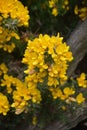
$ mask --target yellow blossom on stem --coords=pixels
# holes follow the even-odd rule
[[[84,102],[85,100],[85,98],[84,98],[82,93],[80,93],[76,96],[76,100],[78,104],[80,104]]]
[[[64,93],[67,97],[74,94],[76,92],[72,89],[74,88],[65,87],[63,90]]]
[[[8,100],[6,96],[0,92],[0,114],[7,115],[7,113],[10,109],[9,101]]]
[[[82,20],[85,20],[87,17],[87,7],[84,7],[80,8],[76,5],[74,10],[75,14],[79,16]]]
[[[32,120],[32,124],[35,125],[37,124],[37,117],[35,115]]]
[[[6,74],[8,71],[8,69],[6,65],[4,64],[6,63],[2,63],[1,65],[0,63],[0,77],[2,74]]]
[[[77,78],[77,82],[80,87],[86,88],[87,86],[86,74],[85,73],[81,73],[80,77]]]
[[[55,16],[59,15],[58,14],[58,12],[57,8],[53,8],[52,10],[52,14]]]
[[[74,9],[74,12],[77,16],[78,14],[78,6],[76,5]]]
[[[14,81],[14,78],[11,76],[7,76],[9,75],[5,74],[3,79],[1,81],[1,86],[4,87],[5,86],[7,90],[8,93],[11,93],[12,91],[12,90],[11,86]]]
[[[51,8],[55,6],[55,0],[49,0],[49,7]]]

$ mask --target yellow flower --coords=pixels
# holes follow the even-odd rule
[[[71,88],[67,87],[66,86],[63,90],[64,93],[67,97],[74,94],[76,92]]]
[[[12,42],[11,45],[6,45],[8,44],[3,45],[3,49],[4,51],[8,51],[10,53],[14,50],[15,46],[14,42],[13,44]]]
[[[86,74],[85,73],[81,73],[80,77],[77,78],[77,82],[80,87],[86,88],[87,86]]]
[[[69,4],[68,0],[64,0],[64,4],[67,5]]]
[[[85,100],[85,98],[84,98],[82,93],[79,93],[76,98],[77,103],[80,104],[84,102]]]
[[[63,108],[61,109],[65,111],[66,109],[66,107],[65,106],[60,107]]]
[[[64,101],[65,99],[66,101],[67,95],[64,95],[61,89],[59,88],[50,88],[51,94],[52,92],[53,99],[55,99],[59,98],[59,99]]]
[[[75,7],[74,11],[76,15],[77,15],[83,20],[85,20],[87,17],[87,7],[78,8],[78,6],[75,6]]]
[[[54,78],[49,76],[48,79],[48,86],[50,86],[54,85],[56,87],[58,84],[59,86],[59,80],[58,82],[57,78]]]
[[[64,0],[62,4],[62,8],[66,10],[66,11],[69,10],[69,1],[68,0]]]
[[[49,3],[49,7],[51,8],[55,6],[55,1],[54,0],[50,0]]]
[[[17,90],[13,91],[13,98],[14,102],[12,103],[11,107],[14,107],[16,109],[15,113],[18,114],[19,114],[24,111],[28,103],[26,102],[31,99],[31,95],[30,97],[29,92],[27,88],[28,87],[22,86],[24,87],[20,86],[22,87],[18,86],[17,85]]]
[[[1,64],[0,65],[0,75],[4,74],[2,73],[6,74],[8,71],[8,69],[4,63],[3,63]]]
[[[82,7],[84,8],[79,9],[79,17],[83,20],[85,20],[87,17],[87,7]]]
[[[0,35],[3,31],[3,29],[0,25]]]
[[[1,84],[2,88],[4,85],[7,89],[7,92],[10,93],[12,92],[12,90],[11,86],[14,81],[14,78],[12,76],[8,76],[6,73],[4,76],[4,79],[1,80]]]
[[[18,34],[17,34],[13,31],[9,31],[9,29],[3,28],[2,29],[2,33],[0,35],[0,48],[3,48],[4,51],[8,51],[10,53],[14,50],[15,46],[15,43],[11,42],[10,41],[12,37],[13,39],[13,37],[18,40],[19,40],[19,38]],[[9,43],[10,44],[7,43],[8,41]]]
[[[37,117],[35,115],[32,120],[32,124],[35,125],[37,124]]]
[[[0,92],[0,114],[6,115],[9,110],[10,110],[10,107],[9,102],[6,96]]]
[[[52,10],[52,14],[55,16],[59,15],[58,14],[58,12],[57,8],[53,8]]]
[[[75,6],[74,12],[77,16],[78,14],[78,6]]]
[[[29,85],[28,90],[31,97],[31,99],[33,103],[38,103],[36,104],[40,103],[41,99],[41,94],[39,90],[35,87],[32,86],[31,88]]]

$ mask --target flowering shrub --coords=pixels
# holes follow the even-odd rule
[[[33,88],[40,90],[38,91],[42,91],[42,89],[46,89],[51,92],[49,96],[52,96],[54,100],[59,99],[64,102],[65,101],[66,103],[77,102],[78,104],[82,103],[85,99],[82,93],[77,93],[76,87],[79,86],[77,89],[80,89],[80,87],[86,88],[87,87],[87,83],[86,76],[83,72],[80,77],[75,80],[75,83],[73,83],[74,78],[69,79],[69,78],[67,75],[67,71],[69,62],[73,60],[72,54],[69,50],[69,46],[67,46],[65,42],[63,44],[63,38],[59,36],[59,33],[57,37],[53,36],[51,37],[47,35],[39,35],[39,38],[36,38],[32,41],[30,41],[29,39],[27,48],[25,51],[24,57],[22,62],[28,65],[27,71],[26,69],[25,72],[27,75],[25,79],[26,82],[28,87],[30,88],[35,87]],[[42,100],[40,95],[39,103]],[[37,102],[37,98],[36,100],[33,100],[33,102]],[[68,84],[68,79],[70,80]]]
[[[0,113],[4,115],[8,115],[8,112],[11,111],[16,112],[14,113],[18,115],[22,113],[29,113],[33,107],[43,105],[45,105],[42,103],[46,103],[46,105],[51,105],[56,102],[59,107],[58,108],[59,111],[64,110],[68,111],[68,107],[71,109],[76,109],[80,104],[84,103],[85,99],[85,98],[84,94],[82,90],[87,88],[87,83],[86,76],[83,72],[76,80],[67,76],[67,71],[69,64],[73,59],[72,53],[70,52],[69,48],[63,40],[63,38],[59,36],[59,34],[56,36],[50,36],[45,34],[45,35],[40,34],[38,39],[37,37],[33,40],[29,40],[28,43],[22,62],[23,63],[27,65],[27,69],[24,71],[26,75],[23,81],[17,78],[18,77],[13,77],[12,75],[8,75],[8,70],[4,63],[0,65],[1,75],[1,93],[0,91],[1,101],[3,98],[3,102],[1,102],[0,109]],[[35,125],[36,115],[38,118],[39,110],[39,109],[36,110],[38,114],[32,115],[33,122]],[[45,98],[45,93],[47,97],[47,99],[43,99]],[[32,106],[32,104],[34,105],[36,106]],[[10,97],[11,99],[8,98]]]
[[[12,69],[8,67],[9,62],[11,62],[10,59],[9,59],[12,54],[9,54],[13,52],[16,47],[17,43],[19,43],[20,39],[20,37],[18,33],[18,27],[22,27],[23,26],[27,27],[29,25],[29,21],[28,20],[30,19],[29,12],[26,6],[25,8],[24,6],[20,1],[16,0],[10,0],[6,2],[5,0],[2,1],[0,0],[0,55],[1,59],[0,60],[0,103],[0,123],[3,119],[2,115],[7,116],[9,119],[10,115],[9,117],[9,111],[11,115],[12,110],[11,109],[13,106],[15,102],[19,102],[14,100],[16,100],[15,98],[16,88],[15,88],[17,85],[20,86],[20,91],[23,87],[23,89],[22,91],[26,89],[26,86],[24,89],[22,81],[18,79],[19,78],[12,76],[15,75],[8,70]],[[14,91],[14,95],[13,93]],[[1,123],[0,125],[1,127]],[[8,115],[7,114],[8,112]],[[6,125],[5,126],[6,128]]]
[[[29,12],[26,7],[23,6],[21,2],[16,0],[14,1],[15,0],[10,0],[6,2],[5,1],[5,0],[1,1],[0,2],[0,8],[1,6],[0,11],[0,48],[2,48],[5,50],[3,51],[8,51],[10,53],[14,50],[15,46],[15,44],[12,39],[14,38],[18,40],[20,39],[20,38],[16,31],[17,25],[18,27],[23,26],[28,26],[29,22],[28,21],[30,17],[29,18],[28,12]]]
[[[78,6],[75,6],[75,10],[74,10],[76,15],[77,15],[83,20],[85,20],[87,17],[87,7],[78,8]]]
[[[30,18],[28,9],[18,0],[8,0],[7,2],[0,0],[0,50],[1,54],[0,65],[0,117],[3,119],[2,117],[7,117],[8,119],[11,114],[19,116],[19,121],[21,114],[23,119],[29,114],[31,115],[29,117],[34,125],[39,122],[43,115],[47,118],[47,112],[49,112],[51,120],[55,119],[55,114],[62,114],[66,111],[71,110],[75,111],[78,107],[83,106],[86,98],[86,91],[84,91],[87,87],[86,73],[81,73],[81,75],[75,78],[71,77],[68,77],[67,72],[70,63],[74,58],[71,51],[69,46],[64,41],[63,37],[60,36],[59,32],[57,36],[53,35],[51,36],[47,34],[41,34],[35,38],[25,37],[25,41],[21,41],[21,34],[19,30],[23,27],[28,27]],[[61,4],[60,1],[54,0],[50,0],[46,2],[48,2],[54,16],[56,16],[61,13],[62,15],[70,9],[69,2],[68,0],[63,0]],[[22,58],[17,59],[22,62],[15,67],[15,71],[12,71],[13,66],[10,66],[11,60],[15,61],[14,55],[15,51],[20,55],[20,51],[16,51],[18,43],[22,44],[18,46],[22,52],[21,46],[23,46],[22,42],[27,42],[27,45],[25,51],[22,55]],[[87,10],[84,6],[81,12],[76,5],[75,9],[75,13],[79,15],[82,19],[86,19],[87,13],[81,14]],[[21,73],[17,70],[22,67]],[[57,4],[58,6],[60,8],[57,8]],[[45,5],[42,6],[45,8]],[[18,68],[18,66],[22,66]]]
[[[63,1],[59,0],[49,0],[49,7],[52,8],[52,13],[55,17],[56,16],[59,14],[63,13],[64,11],[64,13],[69,10],[69,1],[67,0],[61,0]]]
[[[55,16],[57,16],[59,13],[59,15],[63,15],[64,12],[64,14],[68,11],[69,11],[70,8],[72,8],[72,6],[70,6],[71,1],[69,0],[49,0],[49,6],[52,10],[52,14]],[[81,1],[81,6],[79,6],[78,2],[77,5],[75,5],[74,11],[76,15],[77,15],[83,20],[85,20],[87,16],[87,12],[86,1],[84,0]]]
[[[23,3],[29,7],[29,11],[31,16],[29,30],[36,35],[37,34],[41,34],[39,33],[45,34],[54,35],[60,32],[65,39],[67,39],[72,31],[76,26],[79,20],[82,21],[86,19],[87,15],[87,1],[85,0],[53,0],[38,0],[38,2],[35,0],[26,0],[28,1],[21,0]]]

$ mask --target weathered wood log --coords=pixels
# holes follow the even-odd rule
[[[80,122],[87,118],[87,104],[85,104],[83,108],[80,108],[76,109],[74,113],[73,114],[68,112],[65,113],[66,119],[66,121],[59,120],[57,121],[51,122],[48,124],[47,124],[45,128],[41,129],[40,129],[36,126],[28,125],[28,121],[26,124],[26,122],[22,122],[24,123],[20,126],[19,127],[17,126],[16,130],[69,130],[74,127]]]
[[[57,121],[50,124],[52,125],[47,126],[45,130],[68,130],[76,126],[78,123],[87,118],[87,104],[86,107],[80,108],[79,107],[76,111],[75,109],[75,113],[73,114],[66,112],[66,122],[61,121]]]
[[[70,37],[67,41],[67,43],[70,47],[71,50],[73,54],[74,60],[72,61],[68,70],[68,75],[71,76],[69,75],[74,75],[74,72],[78,64],[83,58],[87,52],[87,19],[78,26],[76,28],[72,33]]]

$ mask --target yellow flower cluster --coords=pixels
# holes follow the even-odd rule
[[[11,105],[11,107],[14,107],[15,108],[15,112],[16,114],[20,114],[21,112],[25,111],[26,107],[27,109],[28,101],[30,100],[34,103],[39,103],[41,100],[41,96],[39,90],[38,90],[35,88],[34,87],[30,88],[27,87],[27,83],[25,82],[23,82],[17,78],[13,77],[14,76],[10,76],[6,74],[5,74],[3,79],[1,81],[1,87],[4,87],[6,92],[7,89],[7,92],[5,93],[11,94],[14,96],[12,97],[14,101],[13,102]]]
[[[1,47],[4,51],[8,51],[10,53],[14,50],[15,46],[15,43],[11,40],[13,37],[18,40],[20,39],[20,38],[15,30],[16,27],[17,29],[17,26],[28,26],[28,22],[29,24],[28,20],[30,19],[29,13],[28,15],[29,12],[26,7],[24,7],[22,3],[20,1],[16,0],[8,0],[7,2],[4,0],[2,1],[0,0],[0,15],[1,13],[0,18],[0,49]]]
[[[58,9],[57,8],[53,8],[52,11],[52,15],[57,16],[58,14]]]
[[[0,77],[2,74],[6,74],[8,72],[8,68],[6,67],[5,63],[1,63],[3,64],[0,64]]]
[[[55,16],[59,15],[58,14],[58,10],[56,5],[57,1],[58,0],[49,0],[49,7],[52,8],[52,14]]]
[[[76,15],[77,15],[83,20],[85,20],[87,17],[87,7],[78,8],[78,6],[75,6],[75,7],[74,11]]]
[[[60,13],[60,9],[67,10],[69,10],[69,1],[67,0],[62,0],[64,1],[58,0],[49,0],[49,8],[53,9],[52,10],[52,14],[55,16],[56,16]],[[61,7],[60,8],[60,6],[61,6]]]
[[[6,86],[7,93],[11,93],[13,91],[12,86],[12,84],[15,84],[15,80],[17,80],[12,76],[8,76],[6,73],[3,77],[3,79],[1,81],[1,85],[2,87]]]
[[[18,40],[21,38],[18,36],[18,34],[13,31],[9,31],[8,29],[2,28],[1,27],[0,34],[0,48],[3,48],[4,51],[8,51],[10,54],[14,49],[15,47],[15,43],[11,42],[11,38],[13,38],[13,37]],[[9,42],[10,40],[10,44]]]
[[[46,78],[45,81],[47,78],[47,85],[49,89],[54,86],[53,90],[54,89],[55,91],[55,88],[63,84],[67,79],[66,70],[67,72],[68,62],[69,62],[73,60],[72,54],[69,50],[69,46],[67,46],[65,42],[63,44],[63,38],[59,36],[59,33],[57,36],[53,36],[45,35],[40,34],[39,37],[40,38],[36,38],[32,41],[29,40],[28,43],[27,49],[25,51],[24,57],[22,62],[28,65],[28,69],[26,70],[25,71],[26,74],[28,74],[28,76],[26,76],[26,80],[29,86],[29,88],[32,88],[32,86],[37,87],[38,85],[38,83],[44,83],[44,78]],[[51,91],[52,93],[54,92],[52,91]]]
[[[30,100],[34,103],[39,103],[41,99],[40,94],[40,92],[35,88],[34,87],[30,88],[27,87],[25,82],[21,82],[20,80],[16,79],[16,84],[15,82],[16,90],[13,91],[13,95],[14,103],[12,104],[12,108],[13,106],[16,110],[16,114],[17,114],[17,110],[21,110],[19,111],[24,110],[22,111],[26,110],[26,109],[28,105],[28,101]]]
[[[73,59],[72,54],[69,50],[69,45],[68,47],[64,41],[63,43],[63,38],[59,36],[59,34],[56,36],[50,36],[46,34],[44,35],[40,34],[39,37],[40,38],[35,38],[35,39],[31,41],[31,40],[28,41],[28,45],[25,51],[24,57],[22,62],[28,65],[27,71],[26,69],[25,72],[27,75],[25,79],[29,89],[33,88],[38,89],[38,83],[39,83],[43,84],[43,88],[47,86],[48,90],[50,91],[52,95],[54,100],[59,99],[63,102],[65,101],[67,104],[71,104],[72,102],[80,104],[84,102],[85,100],[84,96],[82,92],[78,93],[76,89],[75,84],[69,85],[68,86],[64,84],[66,83],[68,78],[66,73],[67,71],[68,66],[68,62],[72,61]],[[87,84],[86,77],[84,73],[82,73],[81,76],[76,79],[77,84],[82,87],[85,88],[86,88]],[[73,82],[74,79],[71,79],[71,82]],[[40,91],[39,89],[38,91]],[[79,90],[79,87],[78,88]]]
[[[32,124],[35,125],[37,124],[37,117],[35,115],[32,120]]]
[[[2,113],[4,115],[8,114],[7,113],[10,109],[9,101],[8,100],[6,96],[0,92],[0,115]]]
[[[65,87],[63,90],[63,91],[59,88],[52,88],[50,89],[52,93],[54,99],[61,98],[59,99],[64,100],[69,99],[70,96],[71,98],[71,94],[72,96],[75,92],[73,88],[71,87],[72,88],[68,87]]]
[[[8,69],[4,63],[0,64],[0,82],[1,86],[0,84],[1,89],[0,90],[1,90],[0,93],[0,114],[6,115],[8,111],[10,111],[11,106],[13,108],[15,108],[15,114],[20,114],[22,112],[27,110],[27,106],[30,104],[27,102],[32,101],[34,103],[40,103],[41,99],[41,95],[39,90],[37,90],[33,85],[32,88],[29,88],[27,85],[26,79],[24,82],[23,82],[17,78],[7,74],[8,70]],[[13,101],[11,104],[7,98],[7,96],[8,96],[10,95],[13,100]],[[4,95],[3,93],[4,91]]]
[[[2,17],[2,19],[5,18],[5,19],[9,18],[9,17],[13,19],[17,19],[18,21],[18,26],[24,25],[27,26],[28,25],[28,21],[30,17],[29,17],[28,13],[30,12],[27,10],[27,7],[24,7],[22,3],[20,1],[16,0],[7,0],[9,1],[2,0],[4,1],[0,0],[0,13]]]
[[[69,0],[64,0],[62,6],[62,8],[68,11],[69,9]]]
[[[73,89],[72,85],[71,87],[65,87],[63,90],[63,91],[59,88],[51,88],[50,90],[52,93],[53,98],[55,99],[59,98],[61,101],[65,101],[68,105],[69,104],[73,102],[77,102],[79,104],[83,103],[85,100],[85,99],[82,93],[80,93],[75,96],[75,94],[77,90],[76,91],[74,87]]]

